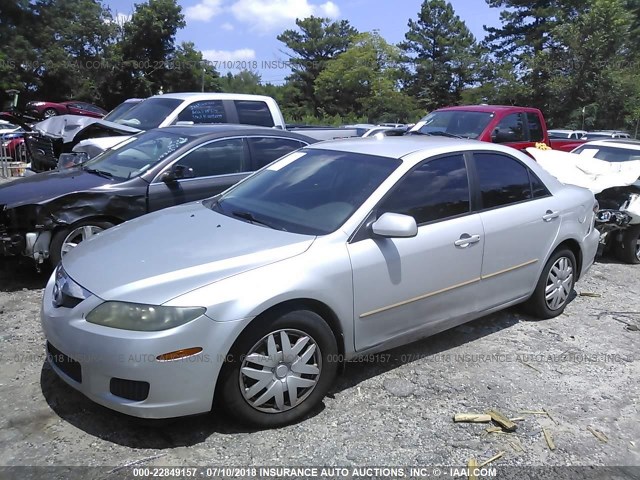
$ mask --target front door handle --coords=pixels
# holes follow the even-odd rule
[[[476,234],[477,235],[470,235],[465,233],[461,235],[459,239],[454,242],[454,245],[457,247],[465,248],[471,244],[478,243],[480,240],[480,235]]]
[[[559,211],[555,211],[547,210],[545,216],[544,214],[542,218],[545,222],[549,222],[554,219],[559,217]]]

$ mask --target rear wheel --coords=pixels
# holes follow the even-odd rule
[[[218,390],[220,403],[241,422],[265,428],[279,427],[299,420],[309,413],[322,399],[330,387],[337,371],[337,344],[331,328],[318,314],[305,310],[298,310],[278,315],[253,324],[241,336],[232,349],[222,371]]]
[[[541,319],[547,319],[555,317],[562,314],[567,304],[575,282],[576,272],[576,262],[574,254],[568,249],[564,248],[555,252],[546,263],[533,293],[529,300],[524,304],[525,310],[529,313]]]
[[[619,260],[629,264],[640,264],[640,225],[632,225],[622,232],[622,240],[614,243],[614,252]]]
[[[104,221],[90,220],[79,223],[68,229],[62,229],[54,233],[50,246],[49,257],[52,266],[56,266],[60,261],[63,256],[74,248],[80,243],[96,235],[105,230],[114,226],[114,224]]]

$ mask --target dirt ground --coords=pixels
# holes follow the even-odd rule
[[[472,456],[481,462],[504,452],[491,466],[640,466],[640,266],[623,265],[605,257],[593,267],[588,276],[576,285],[576,294],[564,314],[553,320],[535,321],[512,309],[474,321],[426,340],[388,352],[370,361],[350,363],[321,407],[304,421],[286,428],[262,431],[247,431],[218,413],[149,426],[96,405],[60,381],[45,363],[44,342],[39,321],[40,301],[47,274],[37,274],[31,266],[0,258],[0,466],[102,466],[81,478],[115,478],[129,466],[402,466],[465,465]],[[486,433],[487,424],[453,423],[452,416],[461,412],[483,412],[493,407],[511,418],[520,416],[515,433]],[[0,478],[53,478],[40,470],[0,469]],[[638,469],[631,469],[614,478],[637,478]],[[545,440],[543,428],[556,446],[552,451]],[[545,474],[530,478],[552,478]]]

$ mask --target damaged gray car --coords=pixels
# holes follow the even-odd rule
[[[58,171],[46,172],[16,180],[0,187],[0,256],[24,256],[33,258],[38,266],[47,260],[55,266],[64,255],[82,241],[112,226],[156,210],[209,197],[225,190],[249,174],[283,155],[316,141],[303,135],[274,129],[239,125],[167,127],[142,133],[92,159],[80,166]]]

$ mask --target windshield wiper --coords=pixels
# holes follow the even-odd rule
[[[232,215],[238,218],[243,219],[255,224],[259,224],[273,229],[285,231],[287,230],[281,227],[277,227],[269,223],[262,220],[256,218],[251,212],[243,211],[231,211]]]
[[[430,136],[442,136],[450,138],[454,138],[467,139],[469,138],[459,135],[447,132],[441,131],[423,132],[419,131],[415,131],[413,132],[409,132],[410,134],[414,134]]]
[[[95,174],[101,176],[105,178],[112,179],[113,175],[109,172],[95,169],[85,168],[84,170],[90,173]]]

